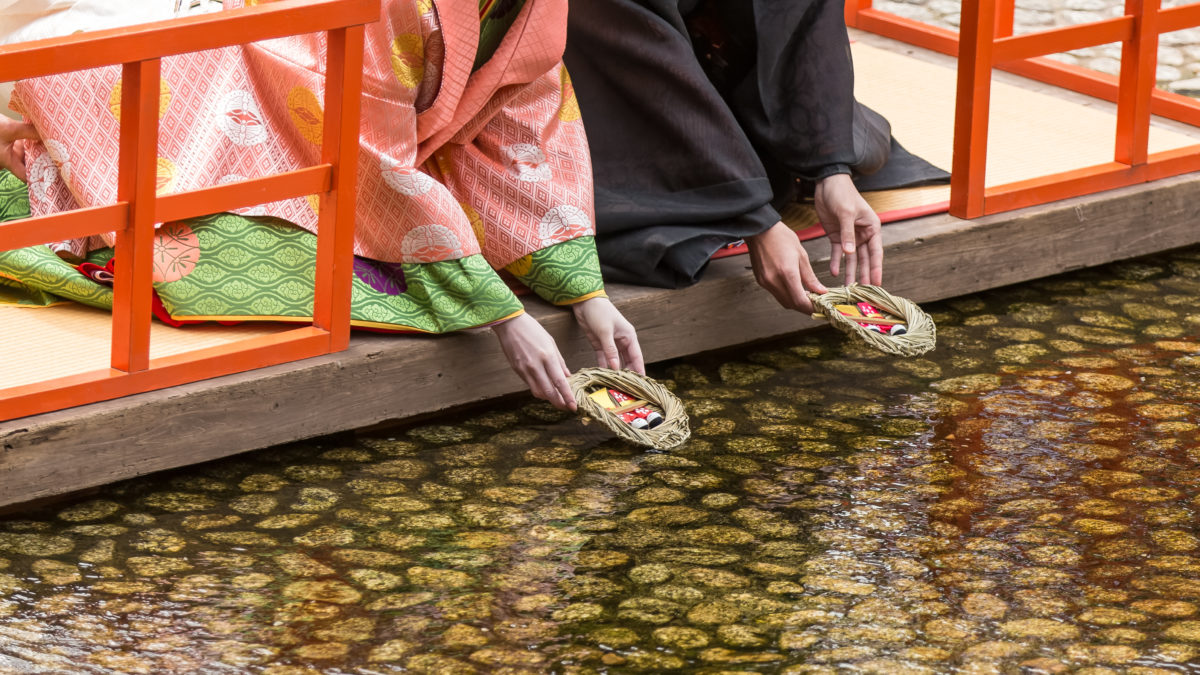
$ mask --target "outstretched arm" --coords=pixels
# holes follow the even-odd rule
[[[32,124],[15,121],[6,117],[0,116],[0,169],[5,169],[11,172],[23,182],[27,182],[27,175],[24,157],[26,140],[35,140],[39,137]]]

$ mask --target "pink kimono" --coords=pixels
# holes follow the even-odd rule
[[[458,270],[440,270],[439,277],[473,276],[472,284],[497,294],[495,273],[461,261],[481,255],[492,269],[505,268],[556,303],[565,304],[603,293],[593,247],[591,172],[586,139],[570,81],[560,62],[565,42],[566,0],[527,0],[522,3],[479,3],[474,0],[383,0],[381,21],[366,27],[354,253],[367,261],[403,264],[401,277],[420,276],[419,265],[460,262]],[[158,190],[163,194],[297,169],[320,161],[325,34],[314,34],[166,58],[162,66]],[[13,101],[44,138],[28,154],[30,207],[35,215],[115,202],[120,90],[120,68],[114,67],[21,81]],[[160,228],[160,246],[193,245],[200,252],[156,269],[156,282],[167,284],[185,279],[204,261],[205,240],[194,223],[185,221]],[[295,198],[240,210],[240,216],[272,216],[314,233],[317,227],[315,199]],[[497,4],[511,6],[510,25],[491,54],[478,55],[481,27]],[[236,318],[228,307],[217,311],[186,309],[187,298],[175,298],[177,318]],[[577,253],[565,257],[580,267],[576,275],[552,247],[572,241]],[[513,301],[489,315],[472,318],[467,324],[487,323],[512,314]],[[112,243],[111,236],[74,247],[77,255]],[[220,237],[246,238],[227,227]],[[466,327],[461,320],[434,330]],[[239,7],[243,0],[226,0],[226,8]],[[240,318],[253,319],[258,312],[247,310]]]

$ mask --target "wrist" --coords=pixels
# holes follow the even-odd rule
[[[586,311],[591,307],[595,306],[598,301],[609,301],[606,295],[597,295],[571,304],[570,307],[574,315],[578,318],[580,314]]]
[[[505,333],[523,322],[529,315],[523,309],[513,315],[494,322],[489,326],[494,333],[500,334]]]
[[[849,173],[830,174],[817,182],[816,187],[817,190],[827,189],[831,186],[843,183],[853,187],[853,180]]]
[[[813,181],[819,185],[822,182],[829,178],[837,176],[844,176],[849,179],[852,172],[848,164],[832,164],[822,168],[813,177]]]

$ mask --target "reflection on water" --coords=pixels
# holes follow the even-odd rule
[[[660,369],[690,407],[695,435],[689,444],[668,454],[635,450],[538,404],[377,435],[284,447],[110,487],[98,495],[0,523],[0,672],[520,673],[524,672],[1047,673],[1200,673],[1200,418],[1200,250],[1192,250],[932,305],[941,343],[930,359],[891,359],[858,349],[830,330]]]

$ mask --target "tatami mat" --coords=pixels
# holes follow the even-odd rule
[[[995,186],[1113,161],[1116,114],[1057,96],[993,80],[986,185]],[[895,137],[905,148],[948,171],[952,160],[956,78],[955,69],[859,42],[852,44],[856,76],[855,92],[857,99],[884,115],[891,123]],[[949,186],[868,193],[867,198],[878,213],[949,201]],[[1152,153],[1200,143],[1198,139],[1152,124],[1148,147]]]
[[[41,308],[0,306],[0,324],[3,328],[3,345],[0,349],[0,389],[28,384],[50,379],[109,367],[110,357],[111,313],[75,303]],[[153,321],[151,331],[151,358],[163,357],[289,329],[296,325],[273,323],[249,323],[236,326],[204,325],[175,328]]]

